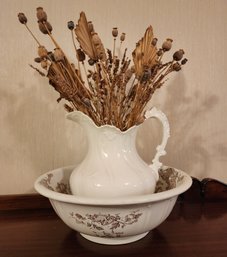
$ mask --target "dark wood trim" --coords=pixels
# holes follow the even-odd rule
[[[212,200],[216,201],[217,197],[218,197],[219,200],[227,200],[227,185],[224,183],[214,179],[206,178],[201,181],[202,185],[202,193],[204,196],[205,200]]]
[[[33,209],[39,209],[52,208],[48,199],[38,194],[34,193],[35,194],[26,194],[6,195],[0,195],[0,211],[18,210]]]
[[[227,201],[227,185],[219,181],[214,179],[206,178],[201,181],[193,177],[193,183],[190,189],[180,196],[179,199],[181,201],[197,202],[212,201]],[[48,199],[38,194],[21,194],[19,195],[0,195],[0,211],[13,210],[38,209],[52,208]]]
[[[207,178],[205,178],[201,181],[195,178],[191,178],[193,179],[193,183],[190,189],[183,194],[181,196],[181,200],[188,201],[198,202],[199,201],[204,201],[208,202],[215,201],[226,201],[227,199],[227,184],[226,184],[215,179]]]

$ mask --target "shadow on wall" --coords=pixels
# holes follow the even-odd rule
[[[65,112],[62,103],[58,104],[56,101],[58,95],[54,93],[52,88],[44,88],[50,87],[45,79],[39,77],[34,80],[37,84],[26,85],[22,83],[10,85],[12,91],[6,91],[1,88],[0,95],[2,104],[5,110],[4,116],[1,117],[3,127],[1,136],[3,140],[0,149],[1,153],[0,160],[4,167],[11,169],[20,174],[29,171],[32,173],[36,173],[35,177],[40,174],[50,169],[79,162],[83,156],[86,146],[83,136],[83,131],[75,124],[65,119]],[[79,152],[80,154],[75,154]]]
[[[180,74],[165,88],[160,90],[167,90],[166,98],[162,107],[157,107],[164,111],[167,116],[170,123],[171,135],[167,145],[167,155],[160,160],[165,164],[184,170],[193,176],[200,178],[206,177],[206,175],[210,168],[213,157],[214,159],[215,150],[207,147],[211,145],[216,144],[215,148],[220,149],[222,144],[218,142],[213,142],[215,139],[214,135],[210,135],[206,125],[212,126],[210,122],[212,119],[211,115],[212,111],[218,103],[218,97],[215,95],[210,95],[208,96],[198,90],[194,91],[193,94],[186,92],[187,85],[182,74]],[[151,162],[150,149],[151,149],[150,142],[155,139],[155,144],[151,144],[153,148],[160,142],[161,135],[160,131],[161,127],[156,125],[156,132],[153,127],[154,136],[148,134],[148,127],[150,130],[151,126],[149,123],[143,131],[149,137],[138,145],[139,152],[145,151],[142,149],[149,149],[148,153],[142,154],[143,158],[146,162]],[[226,154],[227,149],[222,149],[222,153],[218,154],[220,159],[220,154],[224,157]],[[154,151],[152,150],[152,155],[154,155]],[[140,145],[143,145],[141,149]],[[159,140],[156,139],[158,136]]]

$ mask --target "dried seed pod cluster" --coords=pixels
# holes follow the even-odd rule
[[[76,26],[72,20],[68,22],[67,27],[71,32],[73,44],[77,61],[77,65],[71,64],[52,34],[52,27],[47,19],[47,15],[42,7],[38,7],[36,14],[40,31],[49,36],[54,45],[54,49],[50,51],[45,48],[34,35],[27,25],[27,17],[22,13],[18,13],[18,19],[27,29],[38,44],[38,57],[35,58],[35,62],[41,65],[42,71],[31,65],[40,75],[45,76],[49,79],[49,83],[55,90],[59,92],[60,96],[57,100],[59,103],[63,98],[68,102],[63,105],[68,112],[79,110],[87,115],[99,126],[107,124],[115,126],[124,131],[135,125],[140,124],[144,119],[144,113],[147,105],[155,91],[163,85],[167,75],[172,72],[178,72],[187,61],[184,57],[184,50],[180,49],[172,54],[172,60],[164,63],[162,61],[163,56],[166,52],[171,50],[173,40],[168,38],[163,42],[162,47],[158,48],[157,45],[158,39],[153,36],[153,30],[151,26],[148,27],[144,35],[137,43],[135,49],[132,53],[132,60],[127,57],[127,47],[122,53],[116,54],[116,45],[119,41],[120,46],[120,50],[126,37],[125,33],[120,33],[117,27],[112,28],[113,44],[113,50],[105,49],[99,36],[95,30],[92,22],[88,21],[84,12],[80,12],[80,17]]]

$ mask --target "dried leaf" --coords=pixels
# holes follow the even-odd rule
[[[77,37],[77,39],[80,44],[80,46],[83,50],[91,59],[96,60],[97,60],[98,55],[97,54],[96,48],[92,40],[92,36],[90,31],[89,28],[85,13],[81,11],[80,16],[80,17],[77,24],[75,29],[75,33]]]
[[[149,26],[146,31],[143,38],[138,42],[136,47],[132,54],[135,67],[135,73],[137,77],[140,77],[143,73],[145,67],[148,68],[150,68],[156,64],[157,60],[157,49],[152,43],[154,37],[153,36],[153,30],[151,26]]]

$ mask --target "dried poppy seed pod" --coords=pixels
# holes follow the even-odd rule
[[[85,59],[85,55],[83,51],[79,48],[80,49],[75,50],[77,51],[77,55],[78,61],[83,62]]]
[[[163,54],[163,50],[161,49],[160,48],[157,52],[157,55],[160,56]]]
[[[33,60],[37,63],[40,63],[42,59],[39,57],[37,57]]]
[[[152,42],[150,43],[154,46],[158,45],[157,44],[158,39],[157,38],[153,38]]]
[[[163,42],[162,47],[163,51],[169,51],[171,49],[173,40],[168,38],[167,38],[165,42],[164,40],[164,44]]]
[[[42,60],[41,62],[41,66],[43,69],[47,69],[48,67],[48,65],[47,60]]]
[[[38,56],[41,58],[46,58],[48,54],[48,52],[44,46],[39,46],[38,49]]]
[[[27,23],[27,19],[24,13],[20,13],[18,14],[18,18],[20,22],[20,23],[25,24]]]
[[[151,70],[146,67],[145,68],[142,75],[141,82],[145,82],[149,80],[151,76]]]
[[[88,107],[92,106],[91,105],[90,100],[87,98],[83,98],[82,100],[83,104],[84,104]]]
[[[64,54],[60,48],[56,48],[54,51],[54,53],[53,53],[55,61],[58,61],[56,62],[61,61],[64,59]]]
[[[48,34],[48,31],[50,34],[52,30],[52,26],[51,25],[48,21],[44,23],[45,22],[42,22],[38,21],[40,31],[44,34]]]
[[[48,34],[48,32],[45,26],[42,22],[38,21],[39,30],[44,34]]]
[[[173,58],[175,61],[179,61],[183,58],[184,52],[184,51],[185,50],[181,49],[177,51],[173,54]]]
[[[90,32],[94,32],[94,29],[93,24],[90,20],[88,23],[88,28]]]
[[[88,60],[89,65],[93,66],[95,64],[95,60],[91,59]]]
[[[69,30],[73,30],[75,26],[74,27],[74,22],[72,21],[68,21],[67,25]]]
[[[46,22],[45,23],[45,24],[49,32],[51,33],[53,29],[50,23],[48,21]]]
[[[117,37],[118,35],[118,29],[116,27],[112,29],[112,33],[113,37]]]
[[[181,65],[185,65],[187,63],[188,59],[186,58],[185,58],[181,61]]]
[[[47,15],[45,11],[44,11],[42,7],[39,7],[36,9],[37,13],[36,14],[38,21],[42,22],[46,22],[47,20]]]
[[[175,71],[177,71],[181,70],[181,65],[177,62],[173,64],[173,70]]]
[[[122,33],[120,37],[120,41],[123,42],[125,39],[125,35],[127,34],[123,33]]]

